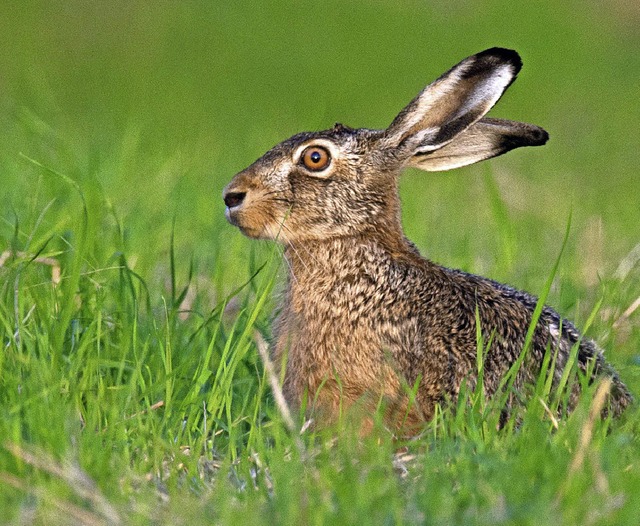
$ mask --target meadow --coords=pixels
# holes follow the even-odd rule
[[[226,4],[218,2],[49,2],[31,0],[0,5],[0,524],[636,524],[640,505],[640,411],[636,405],[617,421],[594,419],[602,402],[602,384],[589,385],[576,412],[558,420],[547,410],[555,396],[542,381],[515,424],[495,429],[496,403],[468,392],[456,411],[445,407],[416,440],[396,440],[380,425],[371,436],[361,437],[348,426],[304,431],[302,417],[289,430],[275,401],[257,347],[256,333],[269,337],[273,298],[281,286],[284,270],[278,245],[248,240],[225,221],[221,191],[230,178],[275,144],[298,131],[330,128],[337,120],[353,127],[383,128],[419,90],[463,57],[496,45],[519,50],[524,70],[491,115],[539,124],[551,133],[545,147],[518,150],[498,159],[446,173],[406,172],[401,183],[404,228],[423,253],[438,263],[491,277],[539,295],[598,341],[635,396],[640,398],[640,220],[638,164],[640,9],[636,2],[515,2],[503,0],[406,1]]]

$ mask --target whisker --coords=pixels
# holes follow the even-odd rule
[[[271,213],[270,218],[273,222],[278,224],[277,228],[267,225],[266,227],[268,235],[276,241],[284,242],[308,272],[310,271],[305,255],[314,262],[318,262],[316,256],[310,251],[306,245],[302,244],[296,244],[290,239],[295,237],[294,232],[286,223],[289,214],[285,214],[283,218],[279,220],[275,217],[275,214]],[[289,269],[289,272],[295,282],[298,282],[292,263],[286,255],[284,246],[280,251]],[[273,198],[272,196],[271,200],[284,202],[289,204],[289,213],[291,208],[288,200],[283,198]],[[263,195],[275,195],[279,192],[271,191]]]
[[[283,259],[288,267],[289,269],[289,274],[294,282],[295,282],[297,285],[298,281],[296,276],[292,265],[288,258],[283,254]],[[291,242],[287,242],[289,246],[291,246]]]
[[[282,196],[281,192],[277,191],[268,191],[263,194],[263,197],[268,198],[275,201],[282,202],[286,203],[290,205],[291,201],[288,199]],[[276,197],[271,197],[273,196],[278,196]]]
[[[298,244],[297,247],[303,249],[307,255],[314,263],[318,263],[316,256],[311,252],[305,244]],[[288,242],[289,246],[294,250],[305,266],[308,270],[308,268],[300,256],[300,252],[294,248],[292,242]],[[284,223],[283,229],[292,234],[293,234],[292,230]]]
[[[276,244],[276,250],[278,250],[282,259],[284,260],[289,270],[289,274],[292,278],[295,283],[298,283],[292,264],[286,256],[284,247],[277,243]],[[271,226],[267,225],[267,230],[270,237],[277,241],[279,239],[283,229],[284,229],[284,220],[279,223],[279,227],[277,233]],[[287,245],[291,246],[291,243],[288,239],[284,238],[284,240],[287,244]],[[295,248],[291,248],[295,251]]]
[[[276,241],[282,237],[290,249],[294,252],[298,259],[304,266],[307,271],[309,271],[309,267],[302,256],[288,236],[280,236],[283,232],[291,234],[295,234],[286,223],[289,214],[285,214],[279,224],[280,229],[277,236],[275,236]],[[286,262],[295,281],[298,282],[292,265],[283,250],[283,255]],[[304,245],[300,245],[305,249],[309,257],[313,259],[313,256]]]
[[[296,254],[297,258],[303,265],[308,272],[309,268],[304,260],[300,255],[300,254],[292,242],[288,241],[287,243],[290,249]],[[293,267],[291,263],[287,257],[285,255],[285,258],[284,258],[287,262],[291,270],[291,271],[293,275]]]

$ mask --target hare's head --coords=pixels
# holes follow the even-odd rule
[[[429,171],[448,170],[499,155],[517,147],[545,144],[548,134],[537,126],[499,119],[483,118],[515,78],[522,65],[518,54],[510,50],[494,48],[465,59],[427,87],[403,109],[386,130],[354,129],[338,124],[329,130],[295,135],[274,147],[250,166],[235,176],[223,192],[227,219],[250,237],[277,239],[289,242],[356,234],[371,230],[383,230],[398,222],[397,180],[402,168],[410,166]]]

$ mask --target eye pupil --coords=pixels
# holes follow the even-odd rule
[[[321,157],[322,157],[321,153],[316,150],[317,151],[313,151],[310,155],[310,158],[312,162],[317,164],[318,163],[321,161]]]

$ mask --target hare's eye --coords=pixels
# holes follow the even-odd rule
[[[310,146],[303,151],[301,158],[304,167],[312,171],[318,171],[326,169],[331,162],[331,157],[329,153],[325,148],[317,146]]]

